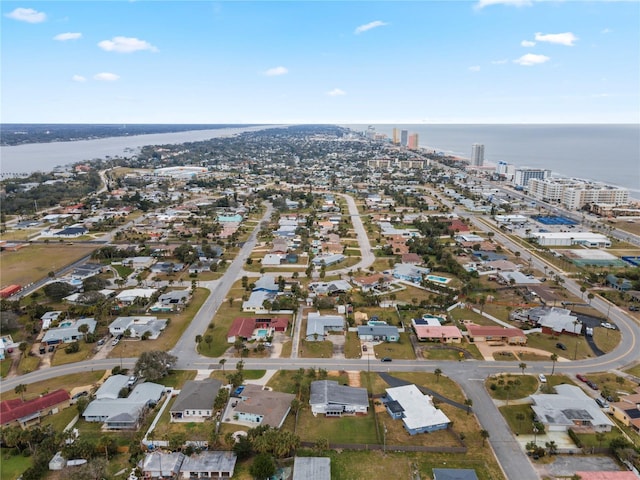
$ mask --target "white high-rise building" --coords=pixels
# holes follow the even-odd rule
[[[484,158],[484,144],[473,144],[472,146],[471,161],[472,166],[483,166]]]
[[[523,187],[527,187],[530,179],[535,178],[541,179],[545,179],[551,176],[551,170],[530,168],[525,167],[516,169],[513,181],[514,185]]]

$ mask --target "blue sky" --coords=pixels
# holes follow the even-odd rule
[[[640,123],[640,2],[599,1],[595,2],[525,0],[325,2],[91,1],[1,2],[1,121],[7,123],[563,123]]]

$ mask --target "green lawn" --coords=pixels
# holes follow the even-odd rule
[[[12,363],[11,359],[5,359],[1,361],[0,362],[0,377],[3,378],[8,374],[10,368]]]
[[[48,415],[42,419],[41,424],[45,426],[51,424],[56,432],[62,432],[69,424],[79,413],[75,405],[71,405],[70,407],[66,408],[58,413],[53,415]]]
[[[640,378],[640,364],[639,364],[635,366],[624,371],[630,374]]]
[[[537,377],[531,375],[509,374],[506,374],[495,377],[490,377],[485,381],[485,385],[491,397],[500,400],[511,400],[523,398],[536,392],[538,388],[539,384]],[[495,389],[491,386],[495,384]]]
[[[357,358],[361,358],[362,354],[362,350],[361,343],[358,337],[356,332],[346,332],[346,339],[344,349],[345,358],[352,359]]]
[[[599,387],[601,392],[605,392],[607,395],[611,395],[617,398],[620,394],[629,393],[635,393],[634,391],[637,386],[637,384],[621,376],[618,376],[612,373],[593,373],[588,375],[589,380],[594,381]]]
[[[595,343],[599,349],[606,353],[611,352],[619,343],[621,338],[621,334],[619,330],[613,330],[605,328],[594,328],[593,339]]]
[[[301,349],[300,356],[303,358],[331,358],[333,353],[333,343],[329,341],[313,341],[301,340],[300,345]]]
[[[534,348],[545,350],[551,353],[556,353],[558,356],[570,359],[574,359],[574,354],[577,353],[576,359],[583,359],[592,357],[593,353],[587,343],[584,337],[577,337],[565,335],[558,336],[539,333],[533,333],[527,336],[528,341],[526,346]],[[555,347],[558,342],[563,343],[567,348],[566,352]],[[577,350],[576,349],[576,341],[577,343]]]
[[[10,453],[13,449],[4,448],[0,448],[0,477],[3,480],[15,480],[26,470],[32,465],[32,459],[29,457],[25,457],[21,455],[13,455]]]
[[[603,432],[603,435],[601,439],[594,433],[584,434],[577,434],[584,447],[595,447],[599,448],[608,446],[611,440],[615,438],[622,437],[622,433],[618,429],[614,429],[610,432]]]
[[[415,354],[411,342],[410,342],[408,333],[400,333],[400,341],[396,343],[392,342],[387,342],[376,345],[374,349],[377,358],[389,357],[397,359],[415,359]]]
[[[172,387],[178,389],[182,387],[188,380],[193,380],[196,375],[196,371],[186,370],[188,371],[180,370],[172,370],[169,374],[161,378],[154,381],[167,387]]]
[[[300,437],[302,441],[314,441],[325,438],[331,443],[362,443],[375,444],[380,443],[376,435],[374,415],[371,410],[367,416],[346,416],[338,418],[328,418],[321,416],[314,417],[310,410],[306,408],[300,410],[296,432]]]
[[[512,431],[516,434],[533,434],[533,421],[534,413],[530,405],[524,405],[520,404],[518,405],[513,405],[498,407],[501,413],[507,422]],[[522,414],[524,418],[518,420],[518,414]]]

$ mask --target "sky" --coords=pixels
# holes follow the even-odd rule
[[[640,123],[640,1],[475,0],[471,1],[220,1],[1,1],[0,122],[5,123],[404,123]]]

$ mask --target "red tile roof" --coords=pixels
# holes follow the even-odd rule
[[[253,332],[256,327],[256,318],[236,318],[233,323],[228,332],[227,337],[238,337],[249,338],[252,336]]]
[[[496,326],[467,325],[467,330],[471,336],[497,336],[510,338],[513,337],[525,337],[525,333],[521,329],[517,328],[507,328]]]
[[[33,414],[45,409],[67,401],[70,399],[69,393],[62,388],[48,394],[26,401],[19,399],[6,400],[0,403],[0,425],[4,425],[16,420]]]

